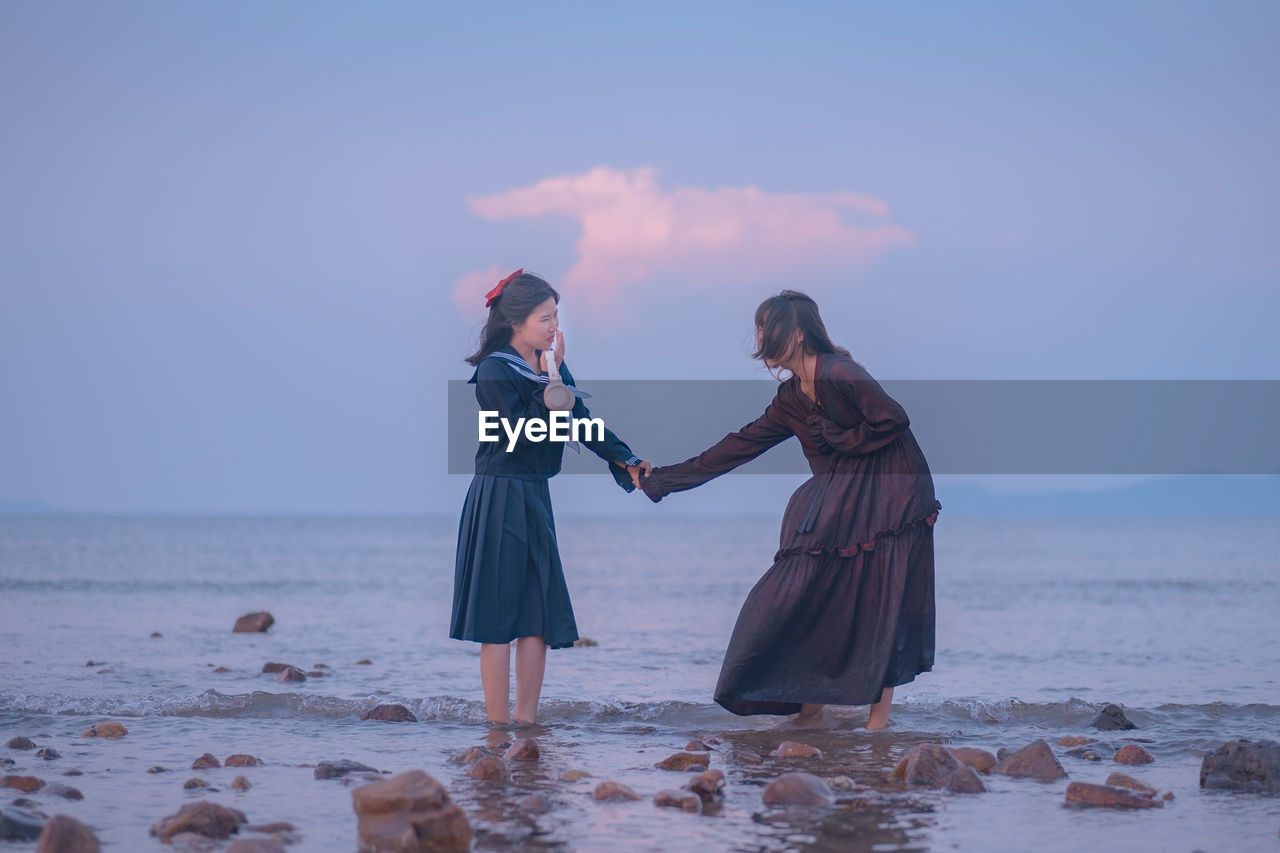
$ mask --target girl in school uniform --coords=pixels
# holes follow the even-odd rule
[[[548,481],[560,471],[564,442],[521,438],[509,453],[505,434],[499,442],[481,442],[475,458],[475,474],[462,510],[456,555],[451,638],[481,643],[481,675],[488,718],[493,723],[509,723],[510,643],[516,641],[516,723],[535,722],[548,648],[569,648],[579,637],[559,554]],[[570,415],[575,419],[590,417],[564,361],[564,337],[558,330],[558,293],[542,278],[519,270],[506,278],[486,295],[489,312],[478,351],[466,360],[476,368],[472,379],[481,411],[496,411],[513,426],[519,418],[549,419],[550,412],[543,398],[549,377],[547,353],[553,342],[560,379],[575,394]],[[651,468],[607,428],[602,437],[580,442],[605,461],[617,484],[630,493],[637,485],[639,474]]]
[[[798,437],[813,475],[793,494],[783,519],[779,548],[772,565],[749,593],[734,628],[715,692],[715,700],[734,714],[796,714],[800,723],[820,720],[824,704],[870,705],[867,729],[882,729],[888,722],[894,689],[933,667],[935,639],[933,526],[940,510],[927,462],[910,429],[907,414],[847,351],[832,344],[813,300],[797,291],[785,291],[762,302],[755,315],[758,357],[769,368],[790,372],[762,416],[697,456],[677,465],[654,468],[640,485],[655,503],[670,493],[694,488],[743,464],[792,436]]]

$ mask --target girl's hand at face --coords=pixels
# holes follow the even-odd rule
[[[562,332],[557,332],[555,336],[555,342],[554,347],[556,355],[555,359],[558,366],[564,363],[564,337]],[[540,357],[540,372],[549,373],[548,361],[546,351],[543,351]]]

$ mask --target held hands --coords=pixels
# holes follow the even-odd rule
[[[641,461],[640,464],[627,466],[620,462],[615,461],[614,464],[626,469],[631,478],[632,482],[636,489],[642,489],[641,478],[642,476],[647,478],[649,473],[653,468],[652,464],[646,461]]]

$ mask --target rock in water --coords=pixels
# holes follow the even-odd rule
[[[1068,776],[1057,760],[1047,742],[1041,739],[1013,753],[993,767],[991,772],[1014,777],[1033,778],[1042,781],[1051,781]]]
[[[594,800],[600,801],[623,800],[632,801],[637,801],[641,799],[630,787],[612,781],[603,781],[597,785],[592,794]]]
[[[121,724],[114,722],[106,722],[92,726],[83,733],[81,737],[88,738],[92,737],[105,738],[113,738],[122,737],[127,734],[127,729]]]
[[[696,776],[685,786],[692,792],[698,795],[705,801],[711,801],[724,797],[725,779],[723,772],[717,769],[707,769]]]
[[[551,803],[544,797],[538,794],[530,794],[520,799],[517,803],[518,807],[523,811],[530,814],[545,814],[551,810]]]
[[[1106,731],[1129,730],[1137,727],[1130,721],[1119,706],[1115,704],[1106,704],[1091,724],[1094,728]]]
[[[508,761],[537,761],[541,755],[535,740],[531,738],[517,738],[504,753],[504,759]]]
[[[223,764],[226,767],[244,767],[261,766],[264,762],[250,754],[233,754],[227,758]]]
[[[920,744],[909,750],[902,758],[891,773],[890,778],[905,781],[906,785],[940,788],[946,785],[954,772],[962,765],[949,749],[937,744]]]
[[[411,770],[354,789],[352,793],[354,809],[358,819],[358,837],[361,848],[388,853],[464,853],[471,848],[472,830],[464,813],[451,799],[443,785],[421,770]]]
[[[44,760],[54,760],[60,758],[62,754],[50,747],[45,747],[36,751],[35,755]]]
[[[100,843],[96,836],[86,825],[75,819],[66,815],[55,815],[45,825],[39,837],[36,853],[100,853]]]
[[[208,801],[200,801],[182,806],[176,814],[163,819],[152,826],[149,833],[167,841],[180,833],[189,832],[209,838],[218,839],[225,839],[247,821],[243,812],[225,807]]]
[[[774,757],[801,758],[822,758],[823,754],[821,750],[801,742],[789,741],[783,741],[770,755]]]
[[[34,793],[43,788],[45,784],[43,780],[33,776],[25,776],[9,775],[0,780],[0,787],[7,787],[16,789],[24,793]]]
[[[269,612],[263,611],[244,615],[237,620],[233,628],[233,632],[242,633],[266,632],[275,622],[274,618]]]
[[[378,773],[378,769],[350,760],[340,760],[335,762],[321,761],[314,770],[314,779],[325,779],[342,777],[350,773],[361,772]]]
[[[8,748],[16,750],[32,750],[37,747],[29,738],[23,737],[15,737],[7,742]]]
[[[284,843],[273,838],[256,838],[235,841],[226,849],[226,853],[286,853],[287,849]]]
[[[1113,756],[1113,760],[1118,763],[1129,765],[1137,765],[1153,763],[1155,759],[1147,750],[1142,747],[1135,744],[1130,744],[1120,748]]]
[[[192,762],[191,769],[196,770],[220,767],[222,762],[210,753],[204,753]]]
[[[657,768],[665,770],[684,771],[691,766],[696,765],[703,767],[709,766],[709,753],[699,753],[679,752],[654,764]]]
[[[828,805],[834,802],[834,794],[826,784],[816,775],[800,772],[783,773],[767,786],[761,795],[765,805]]]
[[[1069,784],[1066,794],[1066,804],[1083,807],[1101,807],[1135,809],[1142,808],[1163,808],[1163,803],[1148,795],[1125,788],[1074,781]]]
[[[482,781],[505,782],[510,778],[510,772],[505,760],[495,755],[487,755],[480,758],[472,764],[468,774],[470,778]]]
[[[1205,788],[1242,790],[1273,794],[1280,793],[1280,743],[1270,740],[1251,741],[1242,739],[1228,742],[1204,756],[1200,774],[1200,787]]]
[[[418,722],[416,716],[405,706],[398,704],[383,704],[361,714],[361,720],[368,720],[388,722]]]
[[[957,747],[949,750],[961,763],[979,772],[986,773],[997,763],[996,757],[991,753],[981,749],[966,747]]]
[[[972,768],[962,765],[953,772],[947,781],[945,787],[948,792],[965,794],[984,793],[986,789],[982,782]]]
[[[277,676],[276,681],[281,683],[290,682],[303,682],[307,680],[306,674],[302,671],[296,668],[290,666],[282,670]]]
[[[686,812],[697,813],[701,811],[702,801],[699,796],[691,792],[666,789],[658,792],[654,799],[655,806],[676,808]]]
[[[252,788],[251,782],[244,775],[237,775],[230,785],[231,789],[239,791],[246,791]]]
[[[263,665],[261,672],[264,674],[276,674],[290,668],[297,669],[301,669],[301,668],[287,664],[278,662],[268,662]]]
[[[1146,784],[1122,772],[1117,771],[1110,774],[1105,782],[1106,786],[1127,788],[1142,793],[1153,796],[1158,793],[1157,789]]]
[[[38,816],[16,808],[0,808],[0,840],[11,841],[36,841],[41,834],[45,822]]]

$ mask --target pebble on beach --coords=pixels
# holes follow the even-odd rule
[[[710,758],[708,753],[699,753],[679,752],[654,764],[657,768],[665,770],[684,771],[695,764],[704,767],[709,766]]]
[[[1105,731],[1130,730],[1137,726],[1129,720],[1121,707],[1110,702],[1100,711],[1091,724],[1094,728]]]
[[[706,802],[724,797],[725,782],[724,773],[718,769],[708,769],[701,772],[686,785],[687,789],[696,794]]]
[[[406,706],[399,704],[381,704],[361,714],[361,721],[370,720],[384,722],[419,722],[416,717]]]
[[[1243,739],[1227,742],[1204,756],[1200,773],[1200,788],[1242,790],[1273,794],[1280,793],[1280,744],[1272,740],[1253,741]]]
[[[1155,759],[1146,749],[1135,744],[1130,744],[1120,748],[1113,756],[1113,761],[1123,764],[1130,765],[1139,765],[1153,763]]]
[[[1066,804],[1081,807],[1098,807],[1136,809],[1163,807],[1163,803],[1149,795],[1127,788],[1073,781],[1069,784],[1066,794]]]
[[[243,812],[208,801],[200,801],[182,806],[177,813],[162,819],[151,827],[150,833],[167,841],[181,833],[189,832],[209,838],[224,839],[248,821]]]
[[[611,801],[616,800],[637,801],[642,798],[628,786],[612,781],[603,781],[597,785],[593,791],[592,796],[596,801]]]
[[[702,807],[702,800],[698,795],[691,792],[668,789],[664,789],[655,795],[654,802],[656,806],[663,807],[676,808],[686,812],[699,813]]]
[[[36,853],[99,853],[101,848],[99,840],[89,827],[72,817],[60,814],[52,817],[45,825],[39,837]]]
[[[263,611],[244,615],[237,620],[233,628],[233,633],[251,633],[266,632],[275,622],[274,617],[269,612]]]
[[[835,799],[834,794],[822,779],[815,775],[802,772],[791,772],[782,774],[769,784],[762,793],[762,800],[765,805],[773,806],[780,805],[831,805]]]
[[[361,849],[384,851],[431,851],[438,853],[462,853],[471,849],[472,831],[466,815],[452,800],[443,785],[422,770],[411,770],[355,788],[352,792],[353,806],[357,816],[357,834]]]
[[[8,807],[0,809],[0,841],[33,841],[38,840],[46,821],[40,816],[18,808]]]
[[[820,749],[801,742],[791,741],[784,741],[769,754],[773,757],[798,758],[813,758],[820,759],[824,756]]]
[[[539,748],[535,740],[531,738],[518,738],[508,747],[503,756],[506,761],[537,761],[540,757]]]
[[[1153,796],[1158,793],[1157,789],[1146,784],[1127,774],[1117,771],[1109,775],[1105,783],[1107,786],[1128,788],[1129,789]]]
[[[495,755],[486,755],[481,757],[471,765],[468,775],[472,779],[489,782],[507,782],[510,777],[510,771],[505,759]]]
[[[908,786],[919,787],[941,788],[946,785],[955,771],[963,765],[951,750],[938,744],[926,744],[917,745],[909,750],[903,756],[890,774],[890,779],[904,781]]]
[[[15,789],[24,793],[34,793],[43,788],[45,784],[43,780],[33,776],[24,776],[10,775],[4,777],[0,782],[3,786]]]
[[[946,782],[945,788],[948,792],[964,794],[984,793],[986,789],[982,782],[971,767],[962,765],[955,770]]]
[[[314,778],[318,780],[343,777],[351,773],[363,772],[374,773],[380,773],[377,769],[361,763],[346,759],[337,761],[321,761],[314,770]]]
[[[1031,778],[1041,781],[1052,781],[1067,777],[1066,772],[1056,758],[1047,742],[1041,739],[1009,755],[993,767],[991,772],[1002,775],[1023,778]]]
[[[985,750],[968,747],[956,747],[949,750],[960,763],[969,767],[978,772],[988,773],[997,761],[995,755]]]
[[[82,738],[116,738],[125,736],[128,732],[126,728],[122,724],[115,722],[104,722],[90,727],[82,733]]]

